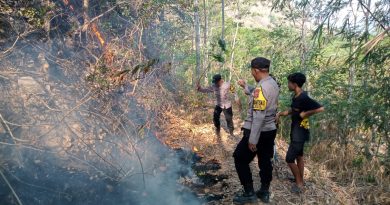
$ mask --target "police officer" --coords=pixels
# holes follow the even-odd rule
[[[270,61],[262,57],[257,57],[251,61],[251,73],[257,83],[256,88],[251,88],[242,80],[238,81],[239,85],[245,88],[245,92],[250,95],[249,105],[247,117],[242,128],[243,132],[243,137],[237,146],[233,154],[236,170],[240,181],[244,189],[243,193],[237,193],[233,200],[234,202],[239,204],[253,202],[260,198],[263,202],[268,203],[270,195],[269,189],[272,178],[272,171],[273,169],[271,160],[273,156],[273,148],[277,130],[276,129],[275,117],[277,112],[277,108],[279,92],[279,87],[276,81],[269,75]],[[257,154],[260,172],[261,186],[260,190],[255,195],[254,191],[251,171],[249,165]]]
[[[232,89],[233,88],[230,83],[231,82],[224,82],[220,74],[217,74],[213,76],[213,80],[212,81],[213,85],[206,88],[202,88],[200,85],[196,85],[199,92],[205,93],[209,93],[214,92],[216,99],[215,103],[215,107],[213,116],[213,120],[216,131],[216,133],[219,137],[220,133],[220,116],[223,111],[226,120],[230,135],[233,135],[234,128],[233,121],[233,116],[232,105],[229,93]]]

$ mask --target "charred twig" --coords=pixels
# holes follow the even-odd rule
[[[141,169],[142,173],[146,173],[144,171],[144,169],[143,164],[140,156],[135,146],[132,141],[131,142],[130,136],[125,127],[119,120],[118,121],[120,124],[122,128],[125,132],[130,144],[132,147],[137,157],[140,164]],[[143,174],[143,183],[145,189],[146,187],[145,175]]]
[[[125,128],[123,124],[119,119],[115,119],[121,126],[125,132],[130,144],[131,144],[132,147],[138,160],[140,164],[142,173],[146,173],[144,171],[143,164],[141,160],[141,158],[136,148],[135,149],[135,145],[131,140],[129,134]],[[125,151],[129,156],[132,156],[130,152],[126,149],[124,147],[123,145],[110,141],[106,140],[103,140],[103,141],[114,144],[120,147],[123,147],[121,150]],[[111,120],[112,121],[114,119],[107,119],[109,118],[98,113],[84,110],[81,110],[95,115],[96,115],[105,119]],[[145,180],[145,176],[143,176],[143,180],[144,186],[144,188],[146,184]],[[122,177],[124,178],[129,175],[127,174],[130,172],[128,172]]]
[[[59,121],[59,122],[54,125],[54,126],[45,133],[37,137],[39,138],[44,136],[48,134],[56,128],[60,123],[61,122],[71,113],[79,107],[86,103],[87,102],[92,99],[92,96],[90,95],[88,95],[92,92],[90,91],[80,100],[81,102],[76,105],[76,106],[71,109],[66,112],[68,113],[65,113]]]
[[[11,176],[21,183],[29,186],[34,187],[45,190],[46,191],[47,191],[59,194],[66,195],[67,197],[71,197],[71,195],[67,193],[59,191],[55,191],[51,189],[44,187],[28,183],[23,181],[13,174],[11,173],[13,172],[8,172]]]
[[[87,22],[83,25],[81,30],[84,31],[86,31],[88,26],[90,25],[88,24],[90,24],[102,17],[116,8],[120,3],[112,7],[106,11],[99,15],[93,18]]]
[[[145,73],[149,72],[150,68],[154,65],[160,61],[157,59],[152,59],[148,61],[149,62],[139,64],[134,67],[135,68],[130,69],[126,69],[122,71],[120,71],[114,74],[113,77],[118,77],[122,75],[131,71],[131,75],[133,76],[134,75],[139,71],[143,71]]]
[[[115,169],[120,173],[121,172],[120,169],[119,169],[114,165],[108,161],[98,153],[97,153],[95,149],[94,149],[86,143],[82,137],[78,136],[77,133],[75,133],[72,129],[68,124],[69,123],[64,122],[65,124],[72,133],[76,136],[77,136],[77,138],[81,140],[85,146],[87,146],[89,150],[93,151],[96,155],[106,163],[108,164]]]
[[[19,205],[22,205],[22,203],[20,199],[11,185],[1,170],[0,168],[0,174],[8,186],[11,190]]]
[[[117,181],[117,179],[112,177],[108,175],[103,171],[98,168],[87,161],[79,158],[79,157],[76,156],[67,152],[65,152],[69,157],[79,161],[93,168],[101,174],[106,177],[114,181]],[[4,142],[0,142],[0,144],[4,145],[13,146],[20,146],[20,147],[36,151],[44,152],[49,153],[55,154],[59,154],[59,152],[56,152],[43,149],[34,147],[32,146],[22,145],[24,144],[17,145],[19,144],[13,144]]]
[[[13,143],[17,145],[17,141],[22,142],[30,142],[27,140],[23,140],[15,137],[12,132],[2,115],[0,113],[0,117],[11,137],[13,141]],[[23,163],[22,156],[19,149],[17,147],[17,151],[19,159],[18,162],[21,167],[23,167]]]
[[[29,142],[29,140],[25,140],[18,138],[15,137],[12,132],[5,120],[1,114],[0,113],[0,118],[5,125],[7,130],[9,133],[12,139],[16,141],[23,142]]]

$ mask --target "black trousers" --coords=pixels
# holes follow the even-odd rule
[[[257,151],[255,152],[250,151],[248,147],[249,138],[250,134],[250,130],[246,129],[243,129],[244,132],[243,137],[237,146],[233,154],[236,170],[238,174],[240,182],[244,186],[253,185],[252,175],[249,164],[254,158],[257,154],[260,173],[259,171],[260,176],[262,189],[268,190],[272,179],[272,172],[273,168],[271,160],[273,158],[274,150],[274,141],[276,136],[277,130],[262,132],[261,133],[259,141],[257,145]]]
[[[216,106],[214,110],[213,121],[215,126],[217,130],[220,130],[220,116],[223,111],[227,124],[227,128],[228,126],[229,131],[233,131],[234,130],[233,119],[233,114],[232,107],[225,109],[222,108],[218,106]]]

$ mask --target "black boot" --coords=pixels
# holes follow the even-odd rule
[[[268,203],[270,202],[270,198],[269,185],[262,185],[260,189],[256,193],[257,197],[264,203]]]
[[[215,133],[217,137],[220,137],[220,128],[215,128]]]
[[[229,133],[231,137],[234,137],[234,133],[233,130],[229,130]]]
[[[236,194],[233,199],[233,203],[235,204],[239,204],[252,203],[257,201],[257,198],[254,192],[253,185],[252,184],[244,186],[244,190],[243,191]]]

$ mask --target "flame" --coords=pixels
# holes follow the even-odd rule
[[[193,150],[194,152],[198,152],[199,151],[197,147],[195,146],[194,145]]]
[[[70,8],[73,12],[74,9],[72,5],[70,5],[69,4],[69,0],[63,0],[63,1],[66,6],[67,6],[68,4]]]
[[[99,40],[100,44],[103,46],[105,42],[105,41],[102,36],[97,27],[96,23],[92,23],[92,29],[94,33]]]

